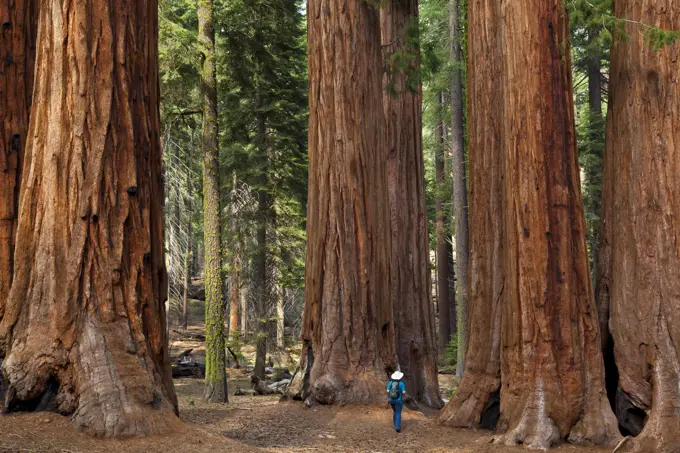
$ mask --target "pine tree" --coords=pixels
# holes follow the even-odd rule
[[[226,358],[224,324],[224,310],[222,270],[220,188],[220,179],[217,114],[217,88],[215,54],[214,15],[214,0],[199,0],[198,15],[198,37],[203,57],[203,66],[201,76],[203,95],[203,153],[204,157],[203,172],[205,267],[206,305],[206,370],[204,399],[215,402],[224,402],[228,400],[226,369]]]

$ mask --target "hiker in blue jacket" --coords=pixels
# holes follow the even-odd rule
[[[401,428],[401,416],[403,404],[403,398],[406,393],[406,389],[404,384],[401,380],[404,376],[402,372],[396,370],[392,375],[387,387],[388,399],[389,403],[393,410],[393,420],[395,432],[400,432]]]

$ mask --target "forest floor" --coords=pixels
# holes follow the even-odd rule
[[[278,402],[278,396],[230,396],[230,402],[226,405],[206,403],[201,400],[203,385],[200,379],[184,378],[175,381],[179,399],[181,418],[185,423],[182,430],[170,436],[128,440],[107,440],[93,439],[76,431],[68,417],[43,413],[0,416],[0,452],[71,453],[157,453],[190,452],[194,453],[307,452],[364,452],[368,453],[407,452],[447,452],[456,453],[527,452],[526,448],[491,445],[492,432],[484,431],[456,430],[435,425],[434,413],[421,413],[404,409],[402,433],[396,433],[391,426],[391,410],[387,408],[351,407],[338,408],[320,406],[309,408],[298,402]],[[605,453],[612,450],[566,445],[553,450],[557,452]],[[235,378],[231,383],[231,390],[248,382]]]
[[[392,413],[388,407],[331,407],[317,406],[310,408],[299,402],[279,402],[279,396],[234,396],[235,389],[251,389],[249,368],[229,368],[230,403],[226,404],[205,403],[202,399],[203,381],[196,378],[174,379],[182,419],[185,423],[181,430],[169,436],[124,440],[109,440],[95,439],[76,431],[69,418],[50,413],[0,415],[0,453],[18,452],[47,453],[163,453],[189,452],[193,453],[310,452],[355,452],[359,453],[418,452],[485,453],[489,452],[526,453],[526,448],[491,445],[492,433],[488,431],[457,430],[439,426],[435,423],[436,411],[415,412],[404,407],[402,433],[396,433],[391,425]],[[191,319],[194,326],[187,331],[171,331],[171,357],[191,348],[191,360],[202,362],[205,354],[204,341],[188,338],[186,334],[199,336],[204,333],[199,319]],[[276,367],[294,369],[299,351],[292,347],[273,354],[272,359]],[[562,445],[555,452],[608,453],[612,450]],[[450,395],[456,384],[453,375],[439,374],[442,395]],[[254,363],[254,348],[245,346],[240,350],[248,363]],[[203,306],[196,306],[197,318]]]

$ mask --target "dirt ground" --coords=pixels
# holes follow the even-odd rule
[[[244,370],[229,369],[230,402],[225,405],[202,402],[203,381],[195,378],[175,379],[175,387],[179,400],[180,416],[184,424],[181,430],[168,436],[126,440],[112,440],[94,439],[76,431],[69,418],[49,413],[0,415],[0,453],[19,452],[44,453],[167,453],[189,452],[193,453],[310,452],[355,452],[359,453],[418,452],[452,453],[527,452],[525,448],[491,445],[492,432],[457,430],[437,426],[434,420],[436,412],[421,413],[404,409],[401,433],[396,433],[391,426],[392,413],[390,408],[350,407],[341,408],[320,406],[309,408],[299,402],[279,402],[279,396],[233,396],[234,390],[251,388],[249,376]],[[203,361],[205,354],[204,341],[188,339],[180,332],[170,331],[171,357],[192,348],[191,360]],[[299,352],[293,347],[272,355],[275,366],[293,369]],[[442,373],[439,377],[442,395],[449,395],[456,386],[455,376]],[[611,450],[563,445],[554,452],[607,453]],[[241,351],[249,363],[254,363],[254,347],[245,345]],[[193,320],[190,334],[201,335],[204,331],[199,319]],[[199,314],[203,311],[200,305],[195,311]]]
[[[228,452],[364,452],[368,453],[409,452],[449,452],[453,453],[526,452],[524,448],[492,445],[490,432],[459,430],[441,427],[435,424],[433,415],[404,410],[402,433],[396,433],[391,426],[391,410],[386,408],[350,407],[343,408],[321,407],[308,408],[297,402],[278,403],[278,397],[230,396],[230,403],[225,405],[204,403],[201,398],[203,386],[201,380],[186,378],[175,381],[180,404],[181,418],[185,423],[183,429],[170,436],[130,440],[109,440],[93,439],[76,431],[68,418],[47,413],[10,415],[0,417],[0,452],[71,453],[150,453],[173,452],[209,453]],[[560,452],[604,453],[610,450],[565,445],[554,451]],[[245,387],[247,383],[242,377],[232,375],[231,392],[238,386]]]

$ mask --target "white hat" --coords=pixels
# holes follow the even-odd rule
[[[405,375],[400,371],[396,371],[391,375],[391,379],[394,380],[399,380]]]

